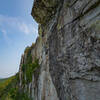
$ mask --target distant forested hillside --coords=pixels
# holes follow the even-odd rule
[[[18,74],[16,74],[16,75],[9,78],[4,79],[0,79],[0,100],[30,100],[26,94],[21,90],[20,92],[19,90],[19,86],[18,88],[19,81]]]

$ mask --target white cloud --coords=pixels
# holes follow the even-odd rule
[[[19,28],[20,30],[26,34],[30,34],[30,30],[28,26],[24,23],[20,23]]]
[[[18,28],[19,26],[20,31],[21,31],[27,35],[32,34],[37,34],[38,32],[36,28],[34,28],[32,24],[28,24],[28,25],[24,23],[19,23]]]
[[[7,34],[6,30],[2,29],[1,31],[3,34],[5,40],[8,41],[9,39],[7,35]]]
[[[2,29],[1,31],[5,40],[8,45],[12,44],[11,43],[11,40],[10,39],[7,35],[7,34],[6,30]]]
[[[28,23],[30,22],[25,21],[20,18],[16,17],[12,17],[0,15],[0,29],[2,29],[2,28],[11,32],[11,30],[16,30],[25,34],[26,35],[33,34],[37,34],[37,26],[33,24]],[[4,31],[3,33],[5,33]]]
[[[4,36],[7,37],[7,32],[5,30],[1,30]]]

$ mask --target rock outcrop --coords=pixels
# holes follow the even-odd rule
[[[32,65],[35,61],[35,59],[39,59],[38,60],[39,67],[35,68],[35,69],[32,73],[32,80],[23,84],[22,80],[27,80],[28,78],[24,71],[23,73],[22,67],[27,61],[28,57],[27,56],[28,54],[26,53],[23,55],[21,61],[19,74],[20,78],[20,88],[25,90],[23,91],[28,91],[29,95],[32,99],[33,100],[100,100],[100,95],[99,97],[100,89],[100,0],[34,0],[34,2],[32,10],[32,15],[35,20],[39,23],[39,36],[34,46],[30,47],[30,54],[32,57]],[[26,65],[25,67],[30,67]]]

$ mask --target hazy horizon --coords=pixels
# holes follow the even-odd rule
[[[33,0],[1,0],[0,3],[0,78],[4,78],[9,77],[13,75],[17,72],[18,72],[21,56],[23,53],[26,46],[30,46],[32,43],[33,41],[34,43],[38,35],[37,33],[38,27],[37,23],[34,21],[31,15],[31,11],[33,3]]]

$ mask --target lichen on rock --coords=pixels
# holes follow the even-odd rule
[[[32,15],[35,20],[39,23],[39,27],[38,30],[39,36],[36,41],[34,48],[31,49],[32,61],[33,63],[35,59],[36,56],[39,60],[39,63],[40,67],[33,74],[31,78],[31,82],[30,82],[25,85],[25,89],[31,92],[29,92],[29,93],[33,100],[87,100],[100,100],[100,95],[99,97],[100,89],[100,0],[47,0],[34,0],[34,2],[32,10]],[[27,57],[25,53],[23,58],[22,56],[22,63],[24,63]],[[26,74],[21,71],[20,71],[20,81],[22,76]],[[28,78],[24,76],[24,79]]]
[[[41,24],[44,24],[50,20],[55,13],[58,5],[59,0],[35,0],[34,3],[31,14],[36,21]]]

